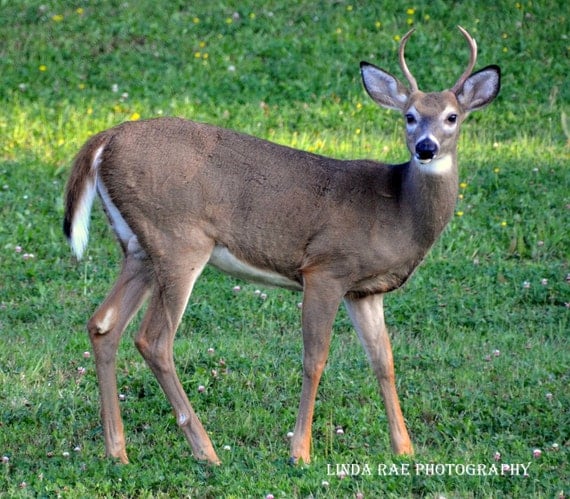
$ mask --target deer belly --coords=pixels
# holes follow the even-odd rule
[[[282,275],[276,272],[254,266],[238,258],[232,254],[226,246],[216,245],[211,255],[208,263],[231,276],[261,284],[295,290],[302,290],[301,284]]]

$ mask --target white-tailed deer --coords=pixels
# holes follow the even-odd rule
[[[189,442],[196,458],[220,463],[211,441],[192,408],[176,374],[173,358],[173,338],[196,280],[208,263],[231,275],[266,284],[302,291],[303,375],[300,404],[290,451],[291,461],[310,461],[311,428],[317,387],[328,355],[333,320],[343,300],[375,372],[387,412],[392,448],[397,455],[414,453],[397,397],[391,345],[383,317],[383,294],[402,286],[427,253],[454,213],[458,180],[456,150],[460,125],[470,111],[484,107],[494,99],[500,89],[500,70],[492,65],[472,74],[477,52],[475,40],[460,26],[472,52],[467,69],[451,89],[436,93],[422,93],[407,67],[403,51],[412,30],[401,41],[398,58],[410,87],[403,86],[394,76],[370,64],[361,62],[362,79],[367,92],[378,105],[401,111],[406,121],[406,140],[412,158],[404,164],[390,165],[369,160],[341,161],[289,148],[218,127],[172,118],[124,123],[91,137],[76,157],[67,187],[64,231],[78,259],[87,245],[90,210],[97,193],[124,253],[121,273],[109,295],[88,322],[100,391],[102,421],[107,455],[128,462],[118,397],[115,368],[117,345],[126,326],[149,295],[151,299],[135,341],[172,405],[179,425]]]

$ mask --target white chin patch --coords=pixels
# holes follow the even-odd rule
[[[420,164],[425,165],[429,164],[435,158],[429,159],[422,159],[418,157],[419,158],[417,158]]]
[[[443,174],[447,173],[451,171],[453,165],[453,161],[451,155],[447,155],[433,158],[430,160],[421,160],[417,158],[419,168],[425,173],[436,174]]]

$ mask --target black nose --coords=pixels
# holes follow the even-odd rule
[[[416,144],[416,151],[417,157],[421,160],[429,160],[433,159],[436,155],[438,151],[438,147],[436,143],[431,140],[427,138],[422,140]]]

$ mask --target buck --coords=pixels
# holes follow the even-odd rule
[[[66,190],[64,231],[76,256],[80,259],[87,244],[90,212],[97,193],[124,254],[120,275],[109,294],[88,322],[100,393],[101,415],[107,455],[128,463],[116,381],[116,353],[123,330],[148,297],[150,301],[134,343],[150,367],[174,409],[175,416],[197,459],[216,463],[220,461],[177,376],[173,359],[173,340],[195,282],[207,263],[236,277],[302,292],[303,374],[299,409],[290,449],[291,462],[310,462],[311,429],[317,389],[328,354],[334,318],[342,300],[366,351],[379,386],[387,414],[392,449],[397,455],[414,453],[396,391],[392,349],[383,314],[383,295],[403,285],[434,243],[454,213],[458,184],[456,151],[460,126],[468,113],[489,104],[500,91],[500,69],[492,65],[472,74],[477,54],[476,43],[464,28],[458,27],[470,46],[469,66],[451,89],[436,93],[422,93],[405,62],[404,49],[413,29],[400,40],[399,61],[409,88],[388,72],[362,61],[361,73],[367,94],[380,106],[400,111],[405,119],[407,145],[412,156],[407,163],[392,165],[369,160],[341,161],[294,149],[218,127],[175,118],[127,122],[93,136],[77,154]]]

